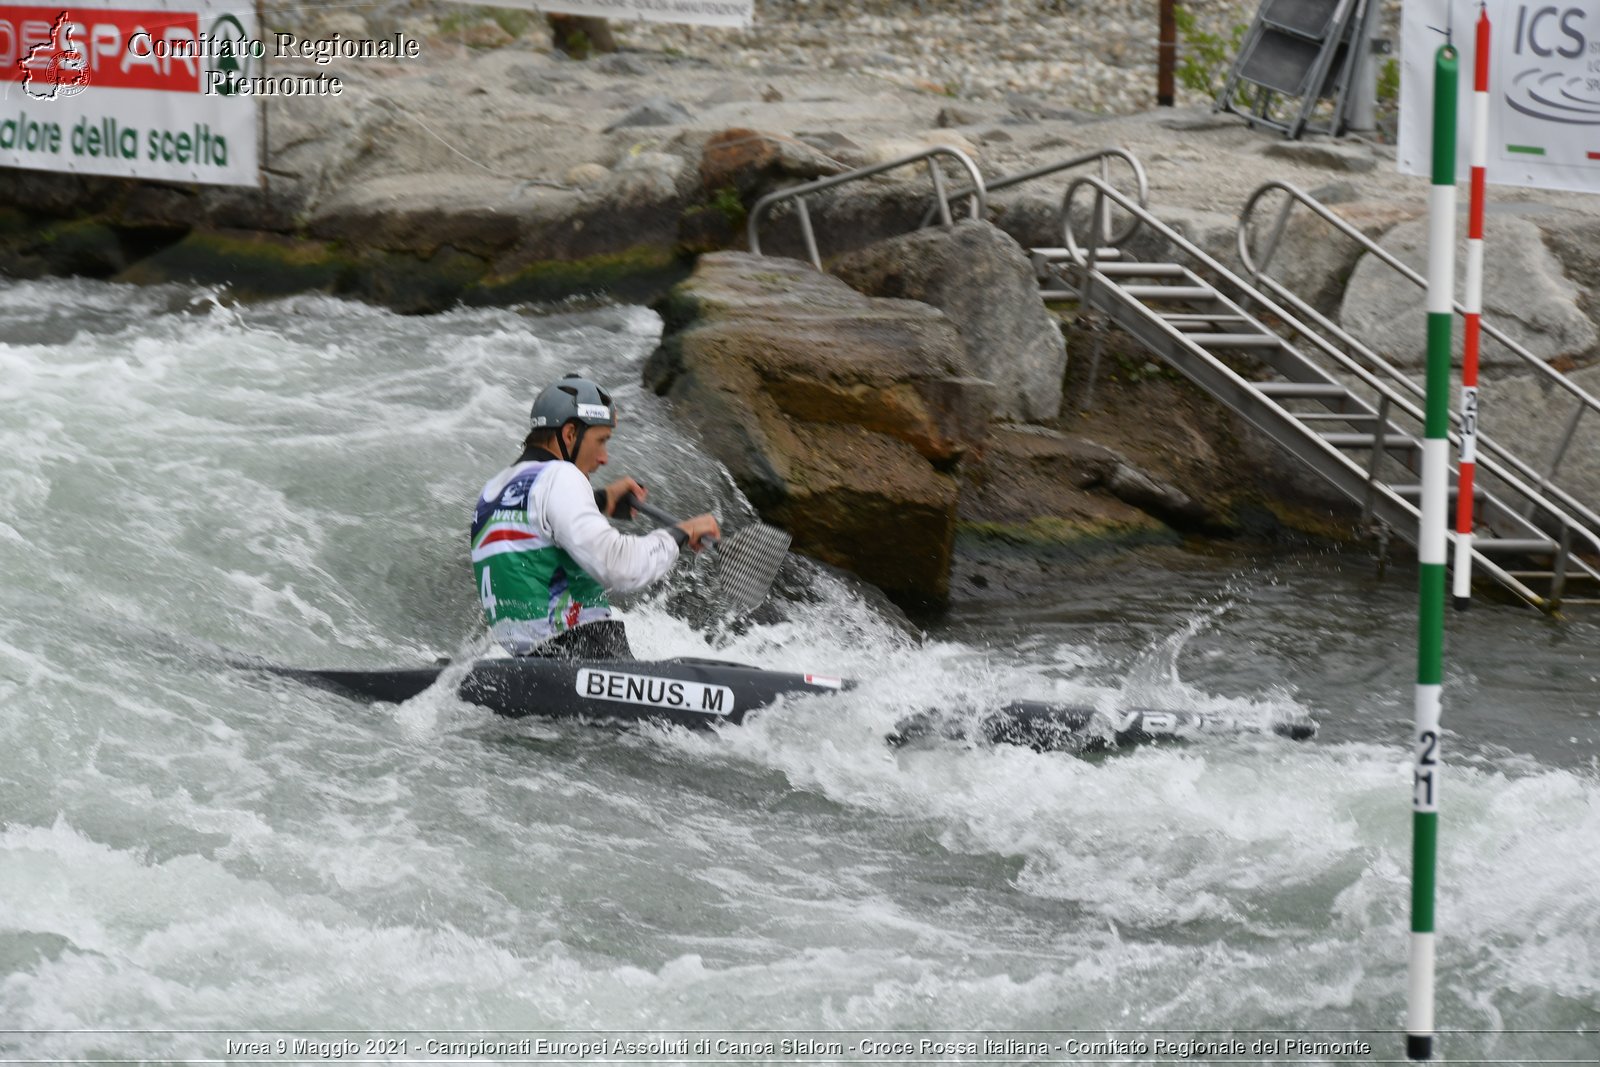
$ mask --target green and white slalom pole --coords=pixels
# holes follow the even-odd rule
[[[1458,52],[1448,42],[1436,53],[1432,171],[1429,216],[1425,430],[1419,547],[1420,578],[1417,683],[1415,693],[1412,904],[1407,1017],[1407,1057],[1414,1060],[1432,1059],[1434,1039],[1434,922],[1443,636],[1447,556],[1448,440],[1455,245]]]

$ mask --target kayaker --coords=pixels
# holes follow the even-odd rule
[[[485,618],[495,639],[512,654],[632,659],[622,622],[613,618],[606,592],[626,593],[644,589],[669,573],[685,544],[697,552],[721,534],[716,519],[708,513],[638,537],[615,530],[605,517],[630,518],[627,494],[645,500],[648,490],[632,477],[620,478],[602,489],[593,489],[587,478],[608,462],[607,444],[617,424],[617,409],[610,395],[590,380],[571,373],[539,393],[531,408],[531,426],[518,461],[489,480],[478,497],[471,526],[471,557]]]

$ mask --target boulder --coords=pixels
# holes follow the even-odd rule
[[[1296,207],[1267,266],[1267,275],[1282,283],[1324,315],[1336,316],[1356,263],[1367,253],[1361,245],[1339,233],[1323,220],[1302,207]],[[1335,212],[1369,238],[1378,239],[1395,226],[1419,217],[1425,210],[1425,204],[1361,201],[1331,206]],[[1276,204],[1264,204],[1256,212],[1258,238],[1254,250],[1259,263],[1265,237],[1276,221]]]
[[[1231,269],[1237,267],[1236,241],[1237,219],[1233,214],[1198,209],[1162,207],[1156,213],[1158,218],[1192,244]],[[1162,235],[1142,225],[1121,246],[1123,258],[1144,262],[1179,262],[1196,269],[1199,265]],[[1080,191],[1074,202],[1075,232],[1081,244],[1086,240],[1093,199],[1088,191]],[[1113,228],[1123,227],[1124,217],[1113,209]]]
[[[742,128],[730,128],[716,133],[707,140],[702,151],[700,166],[701,185],[707,194],[714,195],[720,190],[731,188],[743,198],[752,199],[780,179],[808,180],[840,173],[846,169],[843,164],[821,151],[794,138]]]
[[[1600,343],[1600,331],[1579,305],[1585,294],[1563,274],[1562,264],[1543,242],[1538,224],[1528,218],[1490,214],[1485,222],[1484,316],[1542,360],[1582,356]],[[1419,368],[1426,362],[1425,290],[1404,280],[1386,265],[1365,254],[1357,264],[1344,297],[1340,317],[1343,325],[1377,352],[1403,368]],[[1423,217],[1397,226],[1380,241],[1382,247],[1418,272],[1426,274],[1427,219]],[[1485,366],[1516,366],[1522,361],[1502,346],[1486,338],[1481,357]],[[1458,227],[1457,290],[1459,294],[1465,269],[1465,227]],[[1459,358],[1464,332],[1454,330],[1454,351]]]
[[[1060,224],[1060,193],[1030,188],[1026,185],[1017,188],[1004,190],[989,197],[989,203],[991,214],[996,224],[1024,248],[1061,246],[1063,239]]]
[[[965,220],[948,229],[926,229],[886,240],[830,261],[830,270],[856,289],[871,296],[917,300],[940,308],[960,332],[972,372],[996,384],[996,413],[1005,419],[1043,421],[1055,418],[1061,406],[1066,350],[1060,329],[1041,301],[1029,260],[1017,243],[996,227],[981,220]]]
[[[847,168],[857,168],[867,165],[870,158],[865,149],[855,141],[848,137],[835,131],[797,131],[795,135],[796,139],[820,152]]]
[[[993,389],[970,374],[959,332],[939,310],[912,301],[871,299],[800,262],[731,252],[702,255],[693,275],[657,306],[665,320],[662,344],[644,367],[645,385],[670,398],[765,518],[791,531],[797,550],[860,575],[903,604],[935,604],[945,599],[958,500],[956,471],[963,454],[986,433]]]
[[[1592,319],[1600,322],[1600,219],[1576,217],[1568,213],[1560,213],[1558,225],[1541,225],[1547,244],[1561,261],[1567,276],[1584,290],[1579,304]]]
[[[1178,543],[1181,531],[1230,534],[1229,525],[1161,478],[1141,468],[1123,454],[1085,439],[1037,426],[999,425],[962,465],[961,523],[952,578],[953,599],[1027,599],[1072,579],[1059,569],[1101,554],[1141,545]]]
[[[670,153],[648,151],[625,156],[618,162],[607,177],[596,183],[595,195],[622,212],[641,210],[652,211],[670,210],[678,206],[675,202],[683,185],[686,166],[682,159]]]
[[[1481,431],[1542,473],[1546,472],[1565,435],[1577,401],[1541,374],[1483,378],[1480,397]],[[1592,413],[1582,417],[1557,469],[1553,483],[1593,510],[1600,511],[1600,420]],[[1600,365],[1568,370],[1565,376],[1592,395],[1600,397]]]
[[[1181,530],[1212,530],[1224,524],[1206,508],[1173,485],[1143,469],[1121,453],[1088,440],[1038,426],[996,425],[966,466],[961,516],[968,521],[1018,525],[1046,517],[1093,531],[1111,527],[1144,528],[1163,523]]]

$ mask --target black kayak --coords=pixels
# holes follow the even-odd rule
[[[478,660],[458,683],[459,698],[511,718],[530,716],[609,723],[664,722],[692,728],[741,723],[749,712],[766,707],[784,695],[829,693],[854,688],[852,681],[823,675],[770,671],[712,659],[684,658],[655,661],[509,657]],[[930,710],[901,723],[889,741],[895,744],[929,736],[1023,745],[1037,749],[1079,751],[1162,740],[1186,740],[1208,735],[1263,732],[1262,725],[1199,712],[1132,709],[1107,713],[1092,708],[1020,699],[995,710],[962,713],[959,709]],[[442,660],[430,666],[384,670],[265,668],[269,672],[366,702],[404,702],[434,685],[450,664]],[[1272,733],[1303,740],[1315,734],[1314,723],[1273,723]]]

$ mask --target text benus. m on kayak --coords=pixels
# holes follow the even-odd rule
[[[587,478],[608,461],[607,446],[617,422],[617,408],[609,394],[591,381],[571,373],[538,394],[531,408],[531,428],[518,461],[490,479],[477,499],[471,527],[471,557],[485,617],[495,639],[513,654],[632,659],[621,620],[612,619],[606,591],[624,593],[642,590],[668,574],[686,543],[697,552],[721,534],[716,519],[708,513],[642,536],[620,533],[606,519],[631,517],[628,493],[645,500],[647,490],[633,478],[622,478],[596,491]]]

